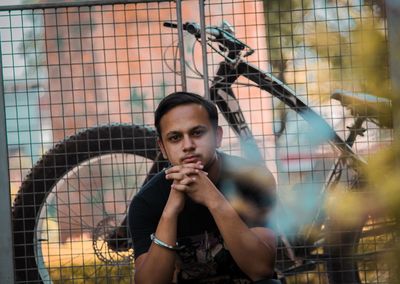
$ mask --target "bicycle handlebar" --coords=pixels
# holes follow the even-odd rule
[[[223,57],[227,57],[231,60],[239,56],[241,52],[247,48],[249,50],[241,56],[246,57],[254,53],[254,50],[246,44],[234,36],[233,32],[229,30],[220,27],[214,26],[205,26],[205,33],[210,36],[207,39],[207,44],[211,45],[208,41],[215,42],[219,43],[227,52],[228,50],[228,55]],[[182,25],[182,29],[193,35],[198,39],[201,38],[201,26],[194,22],[187,22]],[[164,22],[163,25],[170,28],[178,28],[177,24],[173,22]]]
[[[187,22],[183,24],[183,30],[184,30],[195,36],[196,38],[200,38],[201,36],[201,29],[200,25],[194,22]],[[218,28],[214,27],[206,27],[206,33],[216,38],[221,38],[221,32]],[[172,22],[164,22],[164,26],[167,27],[174,28],[178,28],[178,25]]]

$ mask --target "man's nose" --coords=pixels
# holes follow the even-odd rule
[[[183,139],[183,146],[184,150],[190,150],[194,148],[195,146],[193,139],[190,136],[186,135],[185,135]]]

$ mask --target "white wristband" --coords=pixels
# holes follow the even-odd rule
[[[151,241],[155,243],[155,244],[159,246],[170,250],[174,250],[175,251],[180,250],[184,248],[184,246],[179,246],[177,242],[175,246],[170,245],[162,241],[156,237],[154,233],[153,232],[150,236]]]

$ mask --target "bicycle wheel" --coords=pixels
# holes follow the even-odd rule
[[[391,283],[391,279],[390,256],[396,243],[396,223],[394,219],[389,217],[375,216],[370,215],[365,220],[363,225],[355,229],[351,229],[346,232],[337,232],[335,238],[335,243],[340,242],[340,245],[336,245],[326,248],[328,255],[328,261],[327,263],[329,284],[348,283]]]
[[[130,282],[132,271],[132,249],[111,248],[106,241],[124,219],[130,201],[145,179],[157,155],[155,132],[146,128],[129,125],[113,125],[89,129],[66,139],[51,150],[33,167],[30,173],[22,184],[13,208],[14,249],[17,282],[33,281],[49,283],[66,282],[82,283],[95,276],[97,283],[124,280]]]

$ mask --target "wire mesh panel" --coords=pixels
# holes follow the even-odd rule
[[[148,2],[135,4],[4,11],[0,14],[7,131],[12,193],[14,201],[13,215],[16,276],[18,282],[37,282],[41,280],[57,282],[131,282],[133,275],[132,251],[126,231],[122,242],[112,242],[115,229],[123,222],[131,199],[146,177],[156,156],[155,134],[152,130],[134,125],[153,125],[153,111],[159,99],[171,92],[181,88],[181,78],[175,74],[180,68],[173,59],[176,55],[168,52],[169,46],[177,40],[177,34],[162,30],[162,21],[176,19],[175,3],[163,2]],[[169,60],[175,64],[172,71],[164,62]],[[22,178],[34,167],[22,184]]]
[[[149,174],[165,166],[158,153],[153,125],[153,112],[161,98],[174,91],[186,88],[190,91],[211,96],[221,109],[220,116],[224,132],[222,150],[232,154],[258,158],[273,172],[278,184],[278,200],[274,209],[265,221],[265,225],[274,229],[278,237],[277,274],[286,283],[386,283],[392,279],[386,256],[387,246],[395,241],[391,218],[368,210],[365,177],[358,164],[392,142],[390,102],[382,99],[390,94],[387,55],[387,28],[383,1],[212,0],[207,2],[189,0],[174,2],[157,2],[25,9],[0,12],[0,27],[10,178],[13,203],[13,230],[16,276],[17,282],[113,282],[132,283],[134,274],[133,250],[125,226],[128,205]],[[293,94],[303,102],[301,106],[279,96],[280,92]],[[179,21],[185,22],[184,38],[180,38]],[[234,206],[239,211],[246,207],[235,199]],[[165,20],[177,25],[178,29],[164,26]],[[204,90],[204,80],[208,80],[210,90]],[[346,150],[345,142],[355,150]],[[199,30],[189,31],[188,25]]]
[[[284,84],[294,91],[299,98],[326,121],[335,132],[303,113],[300,106],[291,107],[291,101],[277,99],[279,91],[274,92],[273,84],[262,86],[237,68],[242,76],[236,81],[233,90],[267,164],[275,172],[278,184],[278,202],[270,219],[279,237],[277,264],[278,274],[289,283],[387,283],[394,278],[389,268],[390,258],[386,255],[384,246],[394,242],[393,219],[369,212],[366,207],[368,196],[364,179],[358,167],[347,160],[349,156],[332,145],[329,140],[338,135],[352,147],[359,157],[368,159],[372,154],[389,145],[392,140],[390,101],[381,98],[390,98],[390,93],[387,54],[387,32],[384,1],[212,1],[206,4],[206,25],[226,28],[225,20],[233,26],[236,36],[256,51],[244,59],[276,77],[275,84]],[[211,77],[215,76],[222,57],[212,47],[208,47],[209,71]],[[262,72],[252,71],[254,76],[264,78]],[[232,132],[226,132],[231,145]],[[231,62],[230,69],[234,67],[239,62]]]

